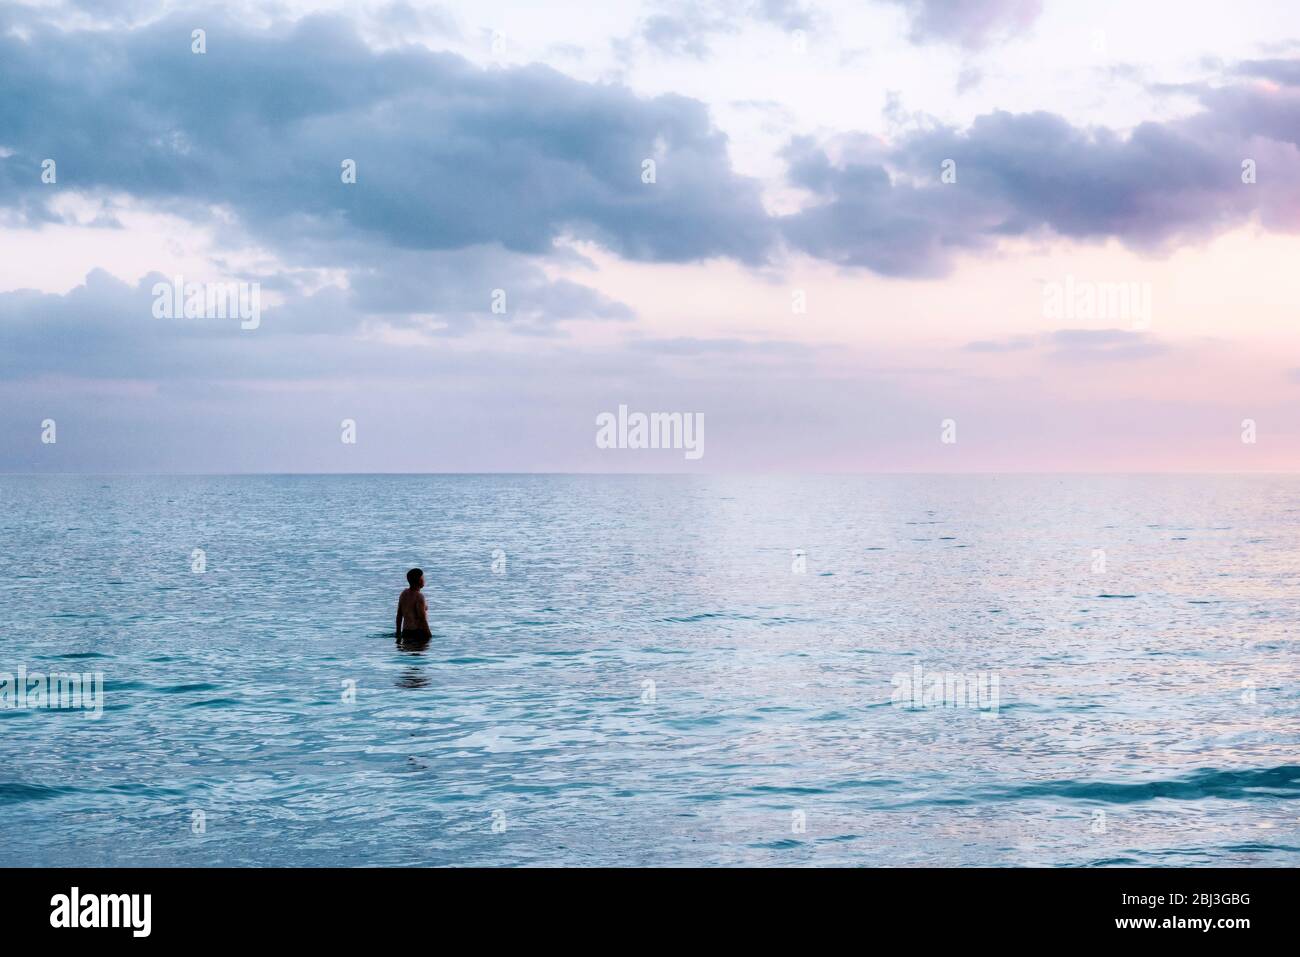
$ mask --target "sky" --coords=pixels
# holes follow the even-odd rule
[[[648,0],[604,3],[230,2],[211,5],[142,0],[19,0],[0,6],[0,472],[454,472],[1295,471],[1300,461],[1300,7],[1287,2],[956,0]],[[600,446],[597,421],[620,409],[702,419],[701,451]],[[234,283],[257,316],[167,314],[174,282],[205,292]]]

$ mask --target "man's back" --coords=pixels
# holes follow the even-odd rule
[[[397,628],[399,638],[422,637],[430,637],[430,632],[427,620],[427,605],[423,596],[418,588],[407,588],[400,593],[397,611]]]

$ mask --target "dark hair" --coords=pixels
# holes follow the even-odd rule
[[[422,569],[418,568],[411,568],[406,574],[406,578],[410,586],[414,588],[419,580],[423,575]]]

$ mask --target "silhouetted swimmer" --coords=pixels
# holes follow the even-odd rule
[[[424,586],[424,578],[422,570],[418,568],[412,568],[407,573],[406,577],[410,587],[402,591],[399,597],[396,618],[396,641],[401,644],[412,644],[428,642],[432,637],[427,618],[427,605],[420,591]]]

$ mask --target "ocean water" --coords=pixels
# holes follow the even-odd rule
[[[104,710],[0,707],[0,865],[1300,865],[1300,477],[896,476],[860,477],[484,476],[33,477],[0,477],[0,672],[101,672]],[[396,599],[409,566],[425,568],[434,639],[425,650],[401,650],[391,636]],[[931,699],[899,691],[915,675]],[[963,700],[956,675],[983,693]]]

